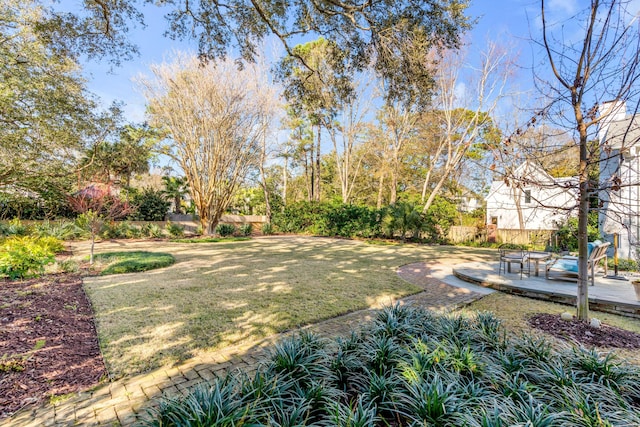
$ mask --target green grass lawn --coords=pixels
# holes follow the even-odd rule
[[[356,241],[302,237],[282,238],[275,237],[236,242],[189,244],[168,242],[103,242],[97,245],[96,253],[127,250],[153,251],[171,253],[177,262],[168,268],[141,273],[86,278],[85,287],[94,307],[102,348],[110,373],[117,376],[142,371],[189,358],[199,353],[235,344],[249,344],[269,335],[357,310],[388,303],[398,297],[418,292],[420,288],[405,282],[397,276],[396,269],[404,264],[432,259],[436,262],[458,262],[492,258],[494,251],[451,247],[430,247],[413,245],[393,246],[370,245]],[[81,256],[86,250],[86,243],[75,246],[76,253]]]
[[[110,252],[97,254],[95,257],[95,263],[105,266],[100,272],[101,275],[120,274],[135,272],[142,272],[159,268],[167,267],[175,262],[175,258],[171,254],[145,251],[121,251],[119,252]]]

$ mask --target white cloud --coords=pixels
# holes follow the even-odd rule
[[[572,15],[576,13],[579,9],[577,0],[552,0],[548,2],[549,6],[549,11],[555,14],[555,13],[567,15]]]

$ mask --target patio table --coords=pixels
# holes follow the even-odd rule
[[[534,262],[535,267],[534,274],[535,276],[539,276],[539,267],[540,261],[545,261],[551,258],[552,254],[548,252],[529,251],[528,256],[529,260]]]

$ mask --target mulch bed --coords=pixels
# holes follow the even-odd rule
[[[91,306],[83,290],[81,277],[76,274],[57,274],[29,280],[15,282],[0,280],[0,418],[7,417],[26,405],[40,402],[51,396],[66,394],[86,389],[99,383],[107,374],[99,348]]]
[[[528,321],[530,326],[539,329],[556,337],[584,345],[589,347],[612,348],[640,349],[640,334],[603,324],[598,328],[593,328],[587,323],[575,319],[571,320],[564,320],[558,315],[544,313],[540,313],[532,316]]]

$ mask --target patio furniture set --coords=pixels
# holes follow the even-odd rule
[[[533,272],[535,276],[540,276],[540,267],[544,267],[545,275],[545,279],[577,280],[578,276],[578,257],[565,255],[566,256],[557,257],[550,252],[530,251],[519,249],[499,248],[500,253],[499,274],[511,273],[511,265],[516,263],[519,267],[520,279],[522,279],[523,274],[530,276],[533,268]],[[607,250],[610,245],[610,242],[604,242],[597,241],[588,243],[588,273],[592,287],[594,284],[595,268],[599,261],[604,260],[604,268],[605,276],[607,273]]]

